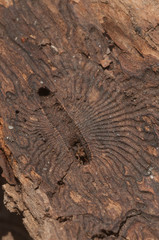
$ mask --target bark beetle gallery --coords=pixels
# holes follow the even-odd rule
[[[125,0],[26,0],[0,0],[0,164],[3,180],[4,202],[9,211],[18,212],[22,215],[24,225],[32,238],[36,240],[78,240],[123,239],[131,240],[140,239],[159,239],[159,104],[159,1]],[[27,240],[31,238],[25,234]],[[3,218],[0,222],[2,227]]]

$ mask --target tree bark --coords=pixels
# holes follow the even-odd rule
[[[159,1],[126,0],[27,0],[0,0],[0,138],[0,165],[3,171],[2,175],[8,181],[3,187],[5,192],[4,201],[7,207],[12,212],[19,210],[23,215],[24,224],[33,239],[38,240],[73,240],[124,239],[130,240],[141,239],[159,239],[159,101]]]

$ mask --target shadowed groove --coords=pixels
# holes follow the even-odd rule
[[[127,151],[125,151],[121,148],[118,148],[118,150],[111,148],[112,144],[111,146],[109,143],[107,148],[110,150],[109,153],[116,154],[114,153],[118,154],[118,161],[119,161],[123,164],[127,165],[128,164],[132,166],[133,168],[133,173],[135,173],[135,172],[141,175],[141,173],[137,166],[135,165],[137,165],[135,161],[135,163],[132,161],[131,161],[125,157],[125,153],[127,153]],[[100,151],[100,153],[103,149],[102,147],[98,147],[97,149],[96,147],[96,152]],[[99,155],[94,155],[94,158],[97,158],[98,156]],[[122,154],[122,149],[125,152],[123,153]],[[108,151],[103,152],[105,153]],[[120,159],[121,156],[121,161]],[[95,149],[94,150],[95,152]],[[145,171],[145,168],[144,169]]]
[[[148,114],[146,114],[147,112],[145,111],[145,114],[143,115],[144,114],[140,112],[142,111],[140,110],[147,110],[146,105],[145,107],[143,106],[142,108],[134,110],[135,111],[129,111],[125,112],[124,110],[124,114],[121,113],[119,112],[121,112],[121,110],[120,108],[117,112],[117,115],[113,116],[111,114],[113,114],[114,112],[112,112],[106,114],[100,115],[100,113],[104,112],[102,111],[100,112],[98,116],[98,110],[97,112],[94,116],[94,114],[92,114],[93,121],[94,119],[94,125],[96,122],[96,120],[101,121],[100,118],[103,118],[102,121],[106,121],[105,120],[105,118],[103,117],[109,116],[109,117],[109,118],[106,118],[106,120],[113,120],[121,116],[122,117],[124,118],[120,120],[125,120],[125,119],[129,120],[134,119],[135,117],[134,115],[134,118],[132,118],[132,113],[135,114],[136,112],[138,118],[138,116],[143,116]],[[123,106],[123,111],[125,107],[126,106]],[[129,118],[129,116],[131,116],[130,119]],[[121,114],[119,114],[118,114],[118,112],[120,113]],[[140,115],[137,114],[140,113]],[[110,117],[110,116],[110,114],[112,116]],[[116,112],[115,110],[115,114]]]

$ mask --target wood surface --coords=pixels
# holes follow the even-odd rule
[[[20,211],[24,218],[24,224],[33,239],[38,240],[96,240],[100,239],[153,240],[159,239],[159,37],[159,1],[127,0],[11,0],[0,0],[0,151],[0,165],[3,170],[2,176],[6,178],[7,182],[3,187],[5,192],[4,201],[7,207],[11,212]]]

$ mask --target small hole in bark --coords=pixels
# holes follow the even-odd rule
[[[43,87],[39,88],[38,92],[39,96],[49,96],[50,94],[50,90],[46,87]]]
[[[15,113],[18,114],[19,114],[19,110],[16,110]]]
[[[64,184],[63,180],[60,180],[56,183],[61,186],[61,185],[65,185]]]
[[[142,30],[141,27],[137,26],[135,28],[135,32],[140,35]]]
[[[76,157],[80,163],[81,164],[85,165],[85,164],[89,163],[89,161],[86,153],[84,148],[80,142],[74,142],[73,146],[73,150],[74,152]]]
[[[56,219],[56,220],[60,222],[60,223],[68,221],[71,221],[72,220],[72,216],[68,216],[64,217],[65,216],[61,216]]]

